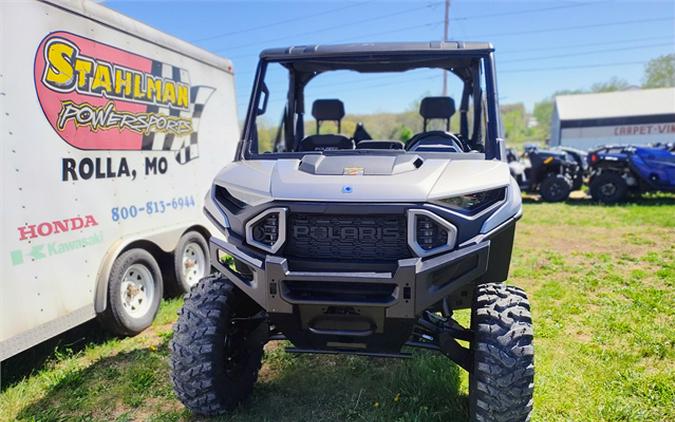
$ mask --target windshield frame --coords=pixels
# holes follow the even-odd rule
[[[295,64],[304,64],[318,61],[316,56],[308,57],[269,58],[262,56],[257,67],[245,120],[237,150],[235,160],[271,160],[302,157],[308,154],[324,154],[320,151],[310,152],[295,152],[291,151],[262,153],[252,152],[252,146],[257,146],[256,118],[258,117],[258,104],[265,91],[264,79],[268,65],[272,63],[278,63],[289,69],[289,82],[285,107],[285,113],[295,113],[295,110],[288,111],[289,104],[295,106],[295,93],[292,87],[298,86],[292,79],[294,74],[289,67]],[[485,152],[483,156],[487,159],[505,160],[505,149],[500,118],[494,54],[492,50],[480,51],[466,51],[456,50],[433,54],[433,59],[440,62],[448,62],[448,67],[437,67],[438,71],[444,69],[452,71],[450,64],[459,59],[479,60],[478,70],[483,72],[482,76],[485,86],[480,86],[486,107],[480,111],[481,119],[487,120],[485,127],[486,133],[482,135]],[[373,61],[373,54],[353,54],[340,58],[342,66],[316,73],[313,77],[325,72],[336,70],[356,70],[349,67],[349,63],[361,65],[367,61],[372,68],[367,73],[401,73],[405,70],[387,70],[388,64],[383,62],[378,68],[378,63]],[[346,154],[372,154],[375,150],[349,150]],[[414,66],[413,60],[409,60],[409,70],[427,66]],[[402,52],[398,56],[410,58],[411,52]],[[474,107],[482,107],[482,101],[474,101]],[[420,53],[418,57],[429,57],[428,54]],[[296,131],[291,126],[290,131]],[[285,117],[282,124],[286,124]]]

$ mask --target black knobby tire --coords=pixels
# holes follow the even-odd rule
[[[255,305],[228,280],[219,275],[205,278],[192,288],[185,300],[174,328],[174,335],[170,344],[171,354],[171,378],[174,390],[181,402],[194,413],[209,416],[222,414],[232,409],[250,396],[261,366],[263,351],[269,329],[265,322],[245,326],[232,320],[252,315],[257,310]]]
[[[469,377],[469,394],[471,420],[480,421],[529,421],[533,404],[532,400],[534,383],[534,355],[532,322],[529,303],[525,292],[518,288],[498,283],[479,285],[475,292],[471,323],[474,334],[474,340],[471,345],[473,357],[473,369]]]
[[[151,325],[157,313],[163,293],[163,284],[161,272],[157,262],[151,254],[143,249],[130,249],[119,256],[114,262],[109,276],[107,294],[107,305],[105,311],[99,315],[99,319],[105,328],[118,335],[131,336],[138,334]],[[140,266],[147,270],[152,279],[152,295],[148,301],[147,311],[142,315],[133,316],[125,308],[121,295],[123,279],[132,266]]]
[[[622,202],[626,198],[628,191],[628,187],[624,178],[618,173],[611,171],[606,171],[594,177],[593,178],[589,186],[592,198],[596,201],[608,204],[612,204]]]
[[[189,247],[192,252],[201,251],[201,256],[195,258],[203,261],[203,272],[198,279],[208,276],[211,272],[210,259],[208,243],[200,233],[193,231],[189,231],[181,237],[175,250],[172,255],[173,261],[173,270],[167,278],[167,283],[171,293],[174,295],[181,295],[190,291],[192,285],[196,284],[193,275],[192,283],[185,275],[183,271],[184,264],[183,259],[184,254]]]
[[[543,200],[547,202],[560,202],[568,199],[570,193],[572,188],[572,184],[568,178],[563,175],[557,174],[552,174],[545,177],[539,187],[539,192]]]

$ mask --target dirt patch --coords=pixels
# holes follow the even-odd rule
[[[642,256],[651,251],[669,249],[675,239],[675,230],[666,228],[658,228],[654,227],[644,231],[644,227],[612,228],[565,225],[561,225],[553,227],[546,225],[529,224],[522,235],[516,235],[516,248],[525,247],[540,250],[553,250],[568,256],[590,253],[599,254],[605,253],[613,257],[624,255],[637,257]]]

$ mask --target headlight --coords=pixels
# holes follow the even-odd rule
[[[438,202],[445,207],[466,215],[474,215],[505,199],[506,188],[503,187],[495,189],[462,195],[439,200]]]
[[[246,242],[250,245],[271,253],[276,253],[284,243],[286,238],[286,208],[271,208],[263,212],[249,221],[245,226],[246,234]]]

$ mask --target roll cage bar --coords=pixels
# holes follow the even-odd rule
[[[463,87],[459,110],[460,134],[472,144],[483,143],[486,159],[505,159],[500,118],[493,48],[488,44],[481,44],[481,48],[466,49],[456,48],[427,49],[423,51],[411,50],[408,43],[382,45],[395,47],[387,51],[380,51],[348,49],[354,45],[337,46],[305,47],[298,54],[298,48],[264,50],[261,54],[257,68],[245,122],[235,160],[277,158],[277,154],[258,155],[256,117],[265,111],[269,94],[264,78],[269,63],[278,63],[285,67],[289,73],[286,104],[275,141],[275,148],[279,148],[282,134],[285,140],[284,151],[291,151],[304,137],[304,118],[305,110],[304,89],[311,80],[323,73],[334,70],[350,70],[364,73],[399,72],[420,68],[433,68],[444,69],[456,75],[463,83]],[[469,103],[473,97],[473,127],[469,139]],[[481,122],[485,117],[487,133],[483,137]],[[485,77],[485,93],[481,86],[481,69]],[[355,46],[377,48],[379,44],[364,44]],[[283,156],[296,155],[301,156],[307,153],[287,153]],[[321,52],[321,47],[331,52]],[[482,115],[485,108],[487,116]]]

